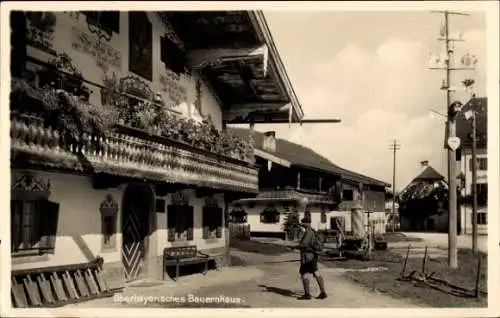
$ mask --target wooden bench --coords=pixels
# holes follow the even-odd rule
[[[175,279],[173,280],[177,280],[179,276],[179,268],[185,265],[204,264],[204,270],[203,274],[205,275],[208,270],[208,262],[215,259],[208,255],[197,250],[197,246],[184,246],[182,247],[177,247],[165,248],[163,254],[163,264],[164,274],[163,279],[165,279],[166,269],[171,266],[175,266],[176,270]]]

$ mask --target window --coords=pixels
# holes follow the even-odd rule
[[[168,241],[190,241],[194,239],[193,234],[194,219],[193,218],[193,207],[188,205],[169,205],[167,208],[167,217],[168,237]]]
[[[273,207],[267,207],[264,211],[260,213],[260,222],[263,223],[279,223],[280,219],[280,213]]]
[[[160,213],[164,213],[165,211],[165,199],[156,199],[156,201],[155,208],[156,212]]]
[[[84,11],[82,12],[87,18],[87,23],[92,24],[106,31],[111,32],[119,33],[120,25],[120,11]]]
[[[487,225],[487,213],[481,212],[480,211],[477,215],[477,224],[480,225]]]
[[[476,158],[477,160],[477,170],[480,171],[487,171],[487,158]],[[472,171],[472,159],[470,159],[469,162],[469,171]]]
[[[104,250],[116,249],[116,229],[117,217],[119,206],[111,194],[108,194],[105,199],[101,203],[100,208],[102,227],[101,234],[102,232],[102,242],[101,249]]]
[[[203,239],[218,238],[222,238],[222,224],[223,212],[222,208],[209,206],[205,206],[203,209],[203,213],[202,217],[203,219]]]
[[[352,201],[354,199],[354,195],[353,190],[349,189],[342,191],[342,199],[346,201]]]
[[[50,184],[41,181],[37,179],[30,173],[24,174],[13,183],[11,190],[11,250],[12,256],[26,256],[39,255],[49,253],[54,253],[56,239],[59,209],[59,204],[52,202],[48,200]]]
[[[330,220],[330,227],[333,231],[334,230],[345,232],[345,218],[343,217],[331,217]]]
[[[247,213],[240,207],[235,207],[231,212],[231,219],[233,223],[239,224],[246,223],[247,221]]]
[[[325,209],[324,211],[324,207],[321,212],[321,223],[327,223],[327,215]]]
[[[148,17],[146,12],[131,11],[133,12],[129,12],[129,70],[134,73],[152,82],[152,25]]]
[[[488,184],[486,183],[480,183],[482,184],[477,184],[477,194],[478,204],[483,206],[487,205],[488,201]]]
[[[115,234],[116,230],[116,225],[115,218],[112,216],[105,216],[103,221],[104,225],[104,244],[108,246],[111,242],[111,237]]]
[[[172,41],[166,36],[160,37],[161,57],[160,55],[161,60],[165,65],[166,68],[172,71],[177,74],[184,73],[185,71],[185,65],[186,65],[184,52]]]
[[[48,253],[54,253],[56,233],[57,229],[59,205],[55,203],[42,199],[21,200],[17,199],[11,201],[11,251],[15,256],[32,255]]]

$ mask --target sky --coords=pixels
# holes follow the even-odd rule
[[[339,166],[392,184],[393,154],[389,147],[394,139],[401,145],[396,157],[396,191],[404,188],[422,169],[420,162],[426,160],[438,171],[447,177],[446,154],[443,148],[445,119],[431,112],[432,109],[445,114],[445,95],[440,89],[443,72],[427,70],[429,53],[441,53],[443,44],[437,40],[444,16],[428,12],[338,11],[307,12],[287,11],[264,11],[271,32],[294,89],[302,105],[306,118],[339,118],[343,121],[337,124],[271,125],[256,125],[255,130],[262,131],[276,130],[276,137],[286,139],[311,148]],[[460,83],[465,77],[473,77],[476,81],[476,96],[486,96],[486,66],[485,13],[476,12],[467,17],[454,15],[450,19],[450,34],[460,32],[465,42],[456,42],[455,49],[457,62],[464,53],[475,54],[479,60],[475,71],[453,72],[451,82],[452,86],[462,87]],[[464,102],[469,99],[471,93],[462,91],[454,94],[452,98]]]

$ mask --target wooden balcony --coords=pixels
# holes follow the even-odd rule
[[[156,100],[154,95],[144,83],[139,83],[129,76],[119,81],[120,90],[88,82],[80,74],[67,55],[61,54],[56,60],[41,66],[36,72],[27,69],[25,78],[13,78],[11,88],[11,162],[13,167],[39,166],[52,169],[78,171],[89,175],[106,174],[145,180],[232,191],[257,193],[258,189],[258,173],[254,165],[254,151],[252,143],[215,128],[209,119],[199,123],[182,116]],[[89,104],[89,95],[99,92],[103,105]],[[130,92],[138,92],[140,96],[132,96]],[[65,63],[72,67],[59,67]],[[91,90],[88,85],[94,85]]]
[[[120,176],[137,178],[160,182],[176,183],[234,191],[253,192],[258,192],[258,181],[257,170],[242,161],[227,157],[218,156],[207,152],[180,146],[165,138],[156,136],[125,126],[118,126],[115,131],[108,131],[105,136],[97,137],[84,132],[80,140],[71,140],[64,138],[62,133],[49,127],[44,127],[42,118],[19,114],[11,113],[11,162],[13,166],[39,166],[51,169],[75,171],[92,174],[102,173]]]

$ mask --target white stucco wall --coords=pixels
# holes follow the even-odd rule
[[[471,159],[472,157],[470,151],[466,152],[463,152],[459,167],[460,167],[460,171],[464,174],[465,178],[465,186],[462,190],[463,195],[471,195],[472,179]],[[465,234],[472,234],[472,208],[469,204],[469,206],[461,206],[460,211],[461,223]],[[488,184],[488,175],[487,170],[480,170],[478,165],[477,178],[477,184]],[[478,149],[477,154],[477,158],[487,158],[487,149]],[[479,234],[483,235],[487,234],[487,225],[478,225],[478,230]],[[479,207],[478,212],[487,212],[487,207]]]
[[[98,190],[92,189],[91,178],[76,175],[36,171],[32,171],[39,180],[50,181],[51,189],[50,200],[59,204],[59,216],[55,249],[55,253],[46,255],[47,260],[36,262],[36,258],[30,257],[26,258],[22,257],[13,259],[12,264],[12,269],[21,269],[54,266],[90,262],[80,247],[85,246],[94,256],[99,255],[103,257],[105,262],[116,262],[121,260],[121,253],[119,248],[114,251],[101,252],[101,218],[99,206],[109,192],[119,204],[121,209],[121,203],[124,187],[106,190]],[[13,170],[11,179],[15,180],[20,175],[20,171]],[[121,233],[117,233],[117,247],[121,247]],[[121,222],[121,214],[118,213],[117,230]]]
[[[189,205],[193,206],[194,220],[193,241],[177,242],[168,242],[168,234],[167,213],[156,213],[157,219],[157,229],[156,233],[158,242],[157,247],[157,255],[162,255],[164,248],[175,246],[196,245],[199,250],[203,250],[217,248],[221,248],[225,246],[225,237],[224,233],[225,229],[223,226],[221,238],[217,238],[203,239],[202,210],[205,203],[205,198],[196,198],[195,194],[195,190],[184,190],[183,192],[189,199]],[[224,199],[223,195],[218,195],[217,198],[219,207],[224,208]],[[170,204],[171,200],[172,194],[169,194],[164,197],[155,197],[166,200],[166,206]]]
[[[121,228],[122,207],[123,197],[126,185],[122,185],[115,189],[101,190],[92,189],[91,178],[77,175],[37,171],[31,171],[39,180],[50,181],[51,189],[50,200],[59,204],[59,216],[55,249],[55,253],[44,256],[42,261],[39,257],[15,257],[12,261],[12,270],[85,263],[90,261],[89,256],[102,256],[105,263],[121,262],[122,239]],[[202,218],[202,209],[205,203],[204,198],[196,198],[194,190],[184,190],[185,194],[189,197],[189,204],[194,207],[194,240],[185,242],[167,242],[167,213],[156,213],[157,230],[151,234],[149,244],[152,248],[156,247],[149,256],[161,256],[165,247],[188,245],[196,245],[199,250],[225,247],[224,227],[221,238],[203,239]],[[101,243],[102,239],[100,205],[108,193],[112,195],[119,205],[119,210],[117,221],[116,247],[113,251],[101,250]],[[11,179],[16,180],[24,170],[20,171],[14,170]],[[224,197],[220,194],[217,198],[220,208],[224,207]],[[166,198],[166,205],[170,204],[171,193]],[[82,249],[88,250],[86,255]]]
[[[129,71],[129,17],[127,12],[120,12],[120,27],[119,34],[114,33],[109,41],[102,39],[101,43],[107,46],[109,50],[120,55],[121,59],[119,67],[107,62],[108,69],[104,69],[98,65],[96,57],[73,48],[73,41],[80,42],[74,39],[83,33],[94,43],[98,43],[98,37],[89,31],[86,20],[86,16],[82,14],[71,14],[63,12],[56,12],[56,22],[53,35],[53,49],[58,53],[67,53],[82,73],[83,77],[90,82],[102,85],[104,75],[111,76],[114,72],[118,79],[130,75],[139,76]],[[167,30],[154,13],[148,13],[148,17],[152,25],[153,34],[152,53],[152,81],[140,78],[148,83],[154,93],[160,92],[167,105],[175,104],[173,109],[180,111],[187,116],[189,109],[194,116],[195,108],[195,83],[199,76],[195,74],[178,76],[167,70],[160,57],[160,37],[173,30]],[[221,130],[222,122],[221,109],[207,83],[203,82],[201,88],[201,107],[203,115],[210,115],[217,128]],[[176,105],[162,86],[159,78],[168,74],[175,76],[174,85],[183,87],[186,91],[186,101]],[[44,60],[54,57],[33,47],[28,47],[28,55]],[[91,103],[100,104],[100,89],[95,86],[89,85],[93,92],[90,98]]]
[[[260,204],[255,204],[253,207],[245,206],[243,208],[247,214],[247,223],[245,224],[250,224],[250,230],[253,232],[283,232],[283,225],[286,219],[286,214],[290,212],[285,210],[281,204],[274,205],[275,207],[280,214],[280,222],[271,224],[265,223],[260,223],[260,214],[266,207],[266,205]],[[321,207],[317,206],[313,206],[308,208],[311,213],[311,224],[314,229],[325,229],[329,227],[328,210],[327,213],[327,223],[321,223]],[[297,209],[299,213],[299,217],[301,220],[304,216],[305,207],[299,206]],[[292,205],[289,206],[289,211],[292,211]]]

